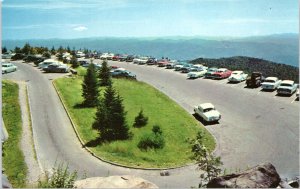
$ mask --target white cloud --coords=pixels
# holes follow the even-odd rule
[[[84,26],[76,26],[78,27],[74,27],[73,30],[81,32],[87,30],[88,28]]]

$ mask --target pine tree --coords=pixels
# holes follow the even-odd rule
[[[26,43],[22,49],[22,53],[23,53],[27,55],[30,53],[31,49],[31,47],[29,43]]]
[[[76,57],[74,56],[73,55],[70,62],[73,68],[75,68],[79,67],[79,64]]]
[[[142,108],[139,113],[135,118],[135,123],[134,121],[133,127],[137,127],[138,128],[142,127],[146,125],[148,121],[148,117],[145,117],[143,113],[143,112]]]
[[[2,50],[2,54],[7,52],[7,48],[5,47],[3,47]]]
[[[97,105],[98,101],[98,97],[99,93],[97,81],[96,75],[95,66],[94,64],[90,64],[87,70],[87,72],[84,78],[82,86],[82,95],[84,99],[83,104],[88,107],[92,107]]]
[[[99,82],[100,86],[107,86],[111,85],[111,81],[110,68],[108,66],[107,61],[104,60],[102,64],[102,66],[99,71],[99,80],[100,80]]]
[[[109,85],[106,90],[105,90],[103,99],[101,99],[99,105],[97,106],[97,110],[96,114],[95,121],[92,127],[97,130],[99,131],[101,139],[105,141],[122,140],[128,139],[130,136],[129,129],[126,123],[125,116],[126,114],[123,107],[121,98],[116,92],[112,85]]]
[[[51,54],[54,55],[56,54],[56,51],[53,45],[51,49]]]

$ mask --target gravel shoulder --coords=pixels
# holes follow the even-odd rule
[[[25,160],[26,163],[28,168],[27,179],[27,184],[32,185],[37,184],[38,180],[42,173],[37,160],[35,151],[31,125],[30,112],[28,104],[27,95],[27,86],[26,82],[22,81],[18,81],[19,89],[19,98],[22,116],[22,131],[21,148],[24,154]]]

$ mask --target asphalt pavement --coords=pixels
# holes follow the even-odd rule
[[[193,106],[206,102],[212,102],[223,116],[219,123],[205,126],[216,138],[218,143],[216,154],[221,156],[224,163],[224,168],[231,171],[242,170],[262,162],[271,162],[283,178],[299,175],[299,101],[295,101],[295,94],[291,97],[282,97],[276,96],[276,92],[263,92],[258,89],[245,88],[245,83],[233,84],[227,84],[227,80],[213,80],[201,78],[189,81],[184,74],[154,66],[140,65],[135,65],[131,63],[109,61],[109,64],[123,67],[137,74],[137,79],[148,83],[166,94],[189,112],[193,114]],[[43,73],[32,65],[21,63],[15,63],[20,69],[16,72],[3,75],[4,79],[24,80],[28,82],[29,97],[32,114],[32,125],[36,136],[35,140],[37,148],[38,158],[42,166],[46,169],[50,169],[57,162],[67,162],[72,170],[79,170],[79,173],[86,173],[88,177],[131,174],[143,177],[163,188],[173,187],[189,188],[199,183],[199,172],[195,170],[196,166],[192,166],[170,171],[171,176],[160,176],[159,171],[148,171],[131,169],[113,166],[103,162],[93,157],[82,148],[76,137],[66,113],[52,85],[52,80],[64,74],[49,74]]]

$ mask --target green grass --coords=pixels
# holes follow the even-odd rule
[[[197,132],[202,128],[206,134],[206,146],[212,151],[215,147],[215,143],[213,138],[204,127],[182,108],[165,95],[146,83],[120,79],[115,79],[112,84],[117,90],[122,98],[127,114],[126,119],[134,138],[130,140],[122,141],[116,141],[99,145],[95,147],[89,147],[93,152],[104,159],[123,164],[137,167],[152,168],[179,166],[192,162],[191,157],[191,148],[187,140],[189,138],[195,138]],[[82,139],[86,142],[94,140],[99,134],[91,127],[94,120],[96,108],[76,108],[76,104],[80,104],[83,100],[81,96],[81,87],[82,79],[79,75],[77,78],[62,78],[55,80],[55,84],[60,92],[71,116],[74,121]],[[160,125],[166,142],[164,149],[145,151],[141,151],[137,146],[140,139],[145,133],[150,132],[154,124]],[[144,128],[133,128],[134,119],[138,114],[142,107],[145,115],[149,117],[148,123]],[[105,90],[101,88],[102,93]]]
[[[7,175],[10,182],[14,188],[20,188],[25,187],[26,179],[27,167],[25,163],[24,156],[20,148],[20,143],[22,131],[22,126],[21,111],[18,98],[18,85],[10,81],[4,80],[2,82],[2,113],[4,122],[9,135],[8,139],[3,145],[3,157],[2,162],[5,169],[5,174]]]

